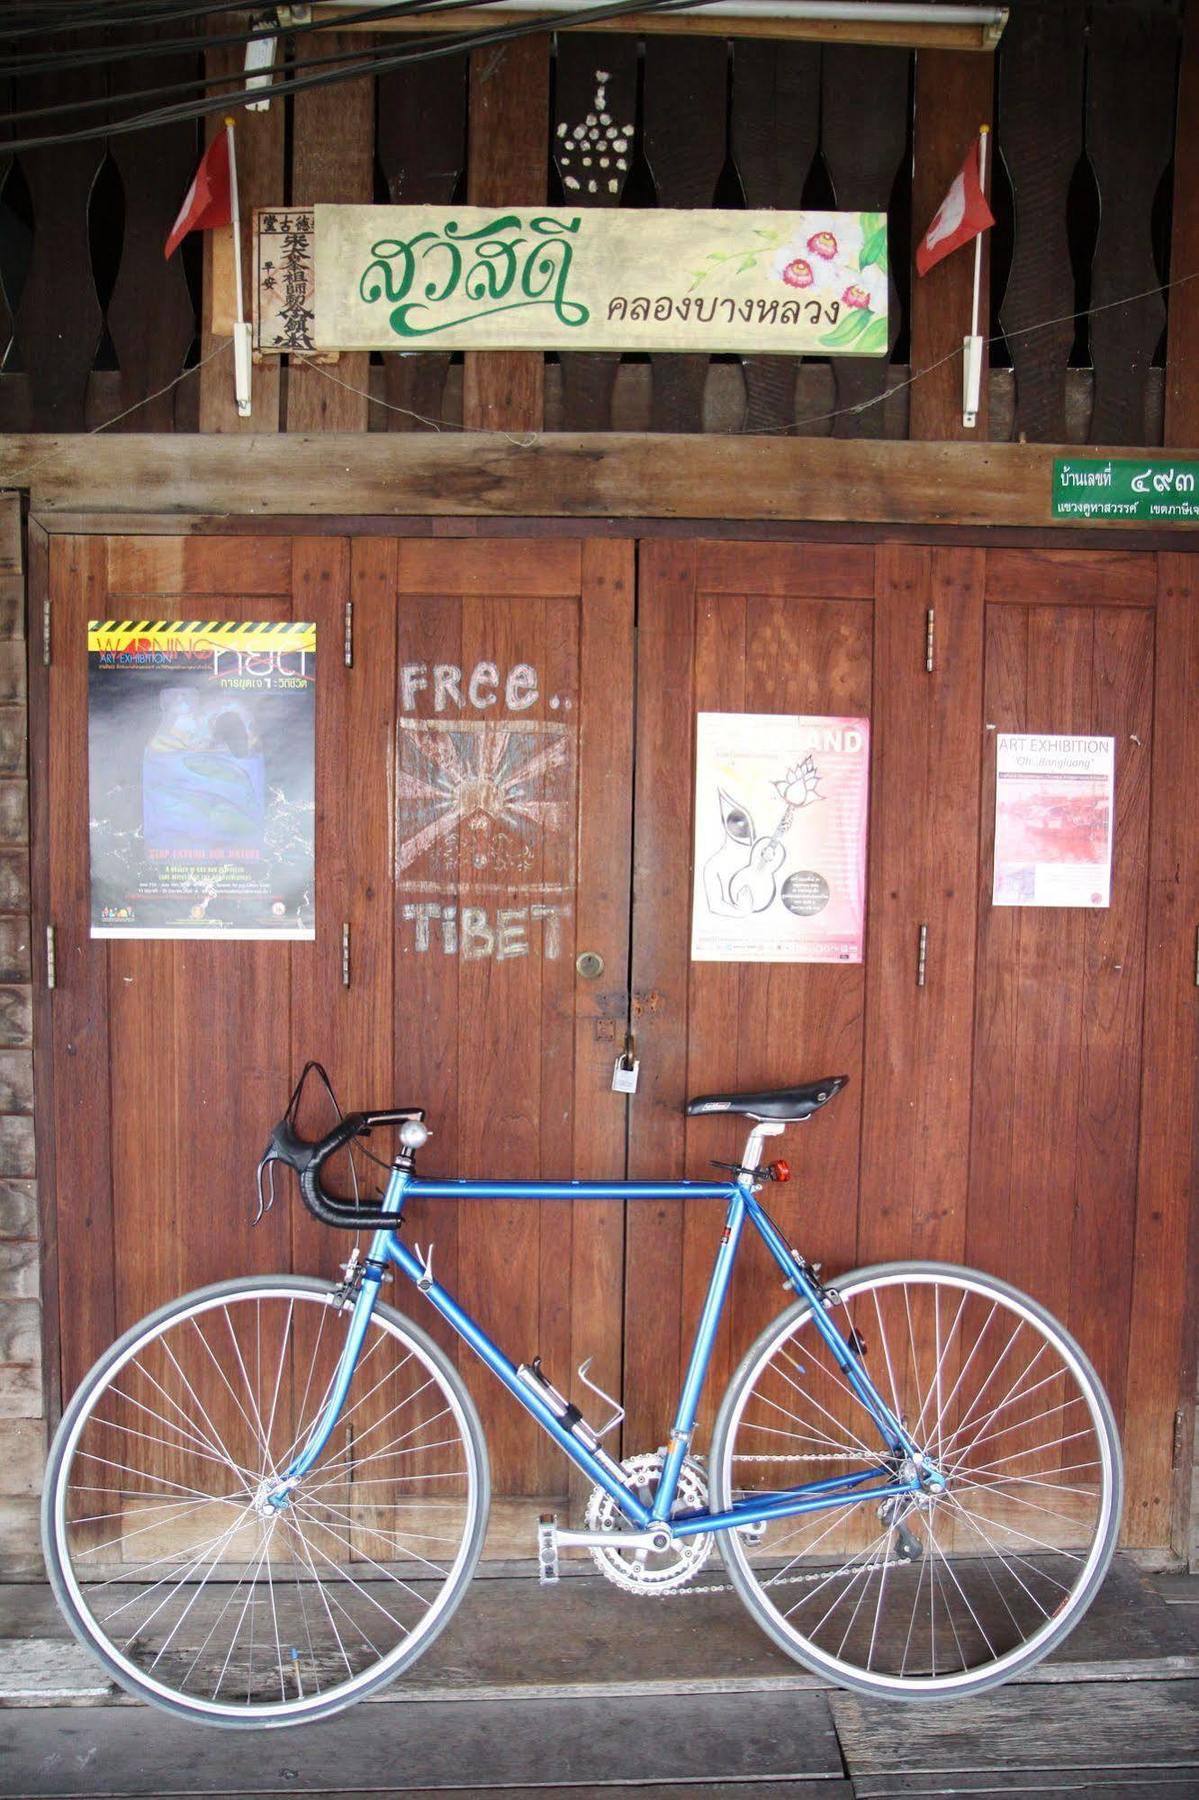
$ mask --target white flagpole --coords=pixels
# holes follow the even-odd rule
[[[980,314],[980,297],[983,235],[981,231],[975,237],[972,319],[971,334],[964,339],[963,386],[963,426],[970,429],[976,426],[980,403],[983,356],[983,339],[979,332]],[[985,196],[987,142],[990,128],[984,124],[979,127],[978,154],[978,172],[980,189]]]
[[[243,417],[250,416],[252,408],[252,354],[251,327],[245,318],[244,303],[239,198],[234,127],[234,119],[230,116],[224,121],[227,136],[231,191],[231,217],[236,295],[236,320],[234,328],[234,355],[235,395],[238,413]]]

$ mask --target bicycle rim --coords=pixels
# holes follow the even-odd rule
[[[1040,1306],[993,1278],[937,1265],[893,1265],[846,1277],[828,1314],[845,1340],[853,1339],[879,1393],[948,1482],[945,1490],[895,1502],[857,1501],[772,1521],[757,1544],[727,1532],[722,1545],[732,1580],[759,1622],[789,1654],[839,1683],[880,1696],[917,1699],[980,1691],[1034,1664],[1069,1632],[1089,1604],[1110,1561],[1119,1520],[1121,1468],[1114,1422],[1098,1379],[1073,1340]],[[901,1473],[829,1351],[806,1304],[773,1323],[754,1345],[730,1385],[714,1434],[713,1469],[717,1504],[874,1467],[881,1482]]]
[[[92,1371],[65,1416],[51,1456],[45,1503],[45,1541],[52,1581],[73,1628],[127,1689],[175,1712],[231,1727],[295,1724],[334,1713],[397,1674],[427,1647],[453,1611],[477,1560],[487,1515],[486,1456],[476,1415],[455,1371],[424,1333],[388,1309],[376,1306],[334,1434],[315,1466],[278,1509],[265,1496],[296,1454],[330,1392],[349,1314],[333,1305],[328,1283],[281,1278],[227,1283],[183,1299],[133,1328]]]

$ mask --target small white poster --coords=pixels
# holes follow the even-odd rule
[[[1114,778],[1114,738],[1000,733],[997,744],[996,808],[993,904],[1000,906],[1107,908],[1110,904]]]
[[[869,721],[860,717],[700,713],[697,720],[695,851],[691,956],[696,961],[757,962],[862,962],[864,936],[866,839],[869,774]]]

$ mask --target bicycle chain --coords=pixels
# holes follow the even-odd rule
[[[840,1569],[830,1570],[821,1569],[812,1573],[778,1578],[760,1583],[763,1590],[800,1585],[808,1585],[834,1579],[839,1576],[858,1572],[861,1565],[844,1565]],[[845,1460],[848,1453],[830,1453],[734,1455],[732,1460],[760,1463],[795,1463],[832,1462]],[[732,1583],[688,1585],[654,1595],[650,1590],[645,1590],[646,1597],[669,1599],[737,1591]],[[874,1565],[877,1569],[882,1570],[898,1564],[904,1559],[889,1558]]]

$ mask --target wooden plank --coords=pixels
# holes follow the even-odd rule
[[[292,600],[295,616],[317,624],[316,863],[317,940],[291,948],[290,1071],[293,1079],[311,1057],[324,1063],[344,1108],[381,1109],[413,1099],[395,1092],[392,967],[395,937],[389,883],[379,875],[388,867],[394,808],[389,770],[393,759],[395,634],[395,543],[316,538],[295,543]],[[288,1195],[293,1268],[333,1276],[346,1251],[346,1238],[314,1220]],[[342,653],[345,601],[353,601],[356,655],[349,668]],[[342,982],[343,925],[350,928],[350,985]],[[372,1191],[380,1172],[363,1164],[364,1191]],[[318,1108],[310,1119],[322,1131],[328,1128],[329,1114]],[[277,1064],[280,1112],[286,1097],[285,1071]],[[333,1185],[343,1187],[344,1168],[332,1174]]]
[[[1112,905],[1084,915],[1084,965],[1080,985],[1082,1042],[1077,1129],[1077,1176],[1067,1326],[1087,1345],[1087,1351],[1120,1416],[1129,1340],[1141,1093],[1137,1056],[1143,1035],[1146,901],[1149,863],[1150,787],[1154,733],[1153,706],[1154,621],[1144,613],[1124,608],[1094,614],[1092,721],[1094,730],[1115,738],[1116,786],[1113,832]]]
[[[472,1703],[467,1719],[461,1701],[409,1701],[394,1722],[405,1738],[404,1794],[422,1787],[477,1795],[486,1788],[549,1790],[562,1770],[578,1771],[581,1744],[588,1745],[586,1775],[611,1795],[644,1784],[651,1795],[666,1781],[702,1794],[710,1781],[734,1776],[736,1783],[812,1772],[833,1795],[840,1784],[841,1759],[824,1694],[786,1692],[754,1696],[754,1730],[744,1733],[745,1694],[717,1694],[627,1697],[615,1708],[601,1696],[537,1697],[515,1708],[509,1698]],[[92,1795],[119,1795],[131,1760],[143,1771],[143,1793],[180,1792],[179,1762],[195,1739],[189,1723],[123,1707],[90,1710],[86,1717]],[[362,1792],[395,1790],[395,1741],[383,1730],[365,1733],[360,1719],[344,1715],[314,1727],[296,1726],[287,1755],[303,1765],[306,1791],[321,1796],[343,1793],[350,1769]],[[46,1712],[13,1712],[7,1721],[9,1782],[26,1800],[62,1794],[63,1780],[45,1768]],[[204,1783],[232,1797],[262,1792],[264,1744],[241,1731],[206,1739]],[[78,1724],[51,1714],[63,1737]]]
[[[818,46],[746,40],[734,44],[730,144],[748,207],[799,210],[819,138],[820,52]],[[750,432],[794,430],[797,358],[750,356],[743,359],[747,396],[744,430]]]
[[[467,203],[479,206],[545,204],[548,175],[549,37],[535,35],[470,55],[470,122]],[[464,364],[463,422],[471,430],[539,431],[544,419],[544,357],[539,353],[467,353]]]
[[[1100,0],[1092,6],[1088,42],[1086,149],[1099,188],[1100,228],[1092,266],[1090,341],[1096,383],[1089,441],[1106,444],[1138,444],[1151,440],[1145,424],[1148,374],[1166,317],[1151,229],[1155,197],[1171,155],[1178,40],[1178,19],[1165,9],[1136,9],[1121,0]],[[1131,294],[1141,297],[1115,306]]]
[[[862,1153],[859,1259],[865,1263],[913,1256],[960,1263],[964,1249],[968,1176],[979,810],[979,732],[982,700],[983,552],[880,548],[874,644],[875,702]],[[920,926],[928,927],[925,986],[915,985]],[[928,608],[935,613],[934,671],[924,667]]]
[[[147,602],[160,597],[171,604],[158,616],[172,617],[180,596],[261,595],[285,595],[290,592],[292,576],[292,546],[287,538],[238,537],[214,543],[185,538],[120,537],[109,539],[106,575],[108,600]]]
[[[293,100],[291,192],[299,204],[371,202],[374,198],[375,98],[373,79],[366,77],[298,93]],[[369,358],[367,353],[340,354],[332,371],[337,382],[329,380],[319,367],[304,367],[302,359],[291,358],[287,381],[285,429],[289,431],[361,431],[367,428]],[[294,70],[302,76],[305,61],[356,49],[366,51],[370,45],[347,34],[325,33],[296,39]]]
[[[552,154],[568,203],[584,206],[618,207],[632,166],[637,100],[638,48],[636,37],[602,38],[571,30],[558,37],[555,73],[555,119]],[[562,353],[559,358],[562,378],[562,423],[571,430],[605,430],[611,428],[613,391],[621,358],[618,353]]]
[[[728,47],[721,40],[679,39],[649,41],[644,48],[643,151],[650,168],[659,206],[684,208],[711,207],[726,153]],[[703,395],[709,361],[706,355],[653,356],[651,432],[702,432]]]
[[[196,334],[196,318],[180,251],[167,262],[162,251],[199,158],[196,122],[187,120],[155,129],[112,136],[108,150],[118,170],[124,192],[124,231],[119,267],[106,312],[107,325],[120,363],[119,412],[136,405],[138,409],[113,427],[121,431],[169,431],[175,428],[178,390],[162,391],[181,371]],[[196,54],[185,53],[151,57],[112,65],[109,78],[113,93],[183,82],[195,74]],[[138,35],[121,32],[122,41],[138,41]]]
[[[377,156],[392,204],[450,204],[466,162],[466,136],[468,57],[464,54],[417,62],[377,76]],[[387,430],[432,430],[443,418],[445,384],[451,361],[447,354],[427,353],[416,355],[384,355],[385,394],[390,407],[383,415]]]
[[[0,437],[0,485],[26,489],[49,530],[54,512],[142,513],[151,505],[161,513],[308,516],[614,518],[833,521],[844,533],[847,522],[926,525],[1050,527],[1067,542],[1096,541],[1121,527],[1094,523],[1080,540],[1077,527],[1054,524],[1050,510],[1053,446],[1026,444],[883,443],[615,433],[604,436],[544,434],[531,444],[504,434],[365,434],[235,440],[143,434],[87,439],[30,434]],[[1161,538],[1125,530],[1121,543],[1154,546]],[[1186,529],[1163,534],[1175,545],[1187,541]],[[1169,453],[1147,451],[1145,461],[1163,460]]]
[[[579,1179],[610,1179],[624,1171],[629,1117],[638,1104],[611,1093],[612,1068],[630,1023],[629,958],[633,799],[633,734],[635,565],[633,544],[619,540],[583,546],[579,659],[582,686],[578,752],[580,824],[575,937],[580,949],[598,948],[605,960],[605,975],[594,982],[571,973],[575,1016],[573,1091],[569,1097],[573,1121],[572,1174]],[[591,1376],[608,1394],[621,1395],[624,1388],[622,1343],[626,1208],[621,1202],[576,1205],[571,1230],[570,1369],[593,1357]]]
[[[452,563],[455,592],[463,596],[524,598],[575,595],[579,591],[582,563],[581,547],[577,541],[530,542],[522,546],[519,555],[497,555],[496,544],[483,540],[474,543],[464,542],[456,546]],[[444,543],[401,538],[396,545],[398,590],[406,595],[438,595],[446,593],[447,550]]]
[[[61,1385],[56,1141],[52,995],[46,980],[46,924],[51,917],[50,746],[49,670],[41,655],[41,635],[39,631],[29,660],[28,707],[29,784],[31,899],[30,930],[20,930],[17,946],[9,942],[0,965],[3,980],[33,981],[33,1034],[38,1053],[34,1107],[35,1143],[38,1171],[36,1213],[42,1273],[42,1363],[46,1413],[52,1430],[61,1414]],[[31,617],[41,620],[43,603],[50,595],[50,539],[34,520],[28,524],[28,606]],[[18,556],[20,548],[20,518],[14,496],[6,496],[0,514],[6,541],[15,522]]]
[[[56,933],[57,984],[53,996],[51,1054],[59,1072],[52,1089],[58,1272],[63,1303],[59,1306],[61,1392],[64,1402],[116,1333],[110,1109],[110,1059],[107,1010],[107,947],[90,939],[90,888],[88,878],[87,670],[85,621],[104,609],[105,540],[63,540],[50,546],[51,597],[58,610],[58,632],[49,682],[50,725],[46,808],[49,909]],[[87,1108],[77,1102],[81,1093],[90,1097]]]
[[[909,432],[913,438],[985,440],[989,434],[988,351],[985,344],[977,426],[968,429],[962,423],[962,366],[960,350],[972,313],[974,257],[972,248],[944,259],[923,277],[911,276],[910,330],[912,370],[929,370],[911,388]],[[913,247],[919,240],[945,197],[981,124],[993,123],[995,60],[959,53],[921,49],[915,59],[914,139],[911,214]],[[978,330],[986,340],[990,329],[990,233],[984,233]],[[988,160],[994,155],[995,136],[988,141]]]
[[[22,155],[21,166],[31,197],[35,229],[29,265],[14,320],[21,358],[29,379],[33,428],[48,431],[83,431],[88,382],[103,322],[93,277],[88,228],[89,195],[105,153],[100,142],[64,143]],[[29,108],[97,98],[102,92],[102,77],[92,68],[25,77],[21,84],[21,104]]]
[[[1181,1404],[1186,1424],[1193,1394],[1193,1331],[1187,1330],[1189,1256],[1196,1241],[1194,1151],[1199,1033],[1199,990],[1194,983],[1196,921],[1199,917],[1199,862],[1188,797],[1199,774],[1199,722],[1193,700],[1199,673],[1199,604],[1190,558],[1161,555],[1155,666],[1153,790],[1150,836],[1146,983],[1140,1153],[1132,1299],[1135,1328],[1129,1350],[1127,1393],[1130,1397],[1125,1444],[1128,1469],[1124,1530],[1131,1544],[1160,1544],[1181,1539],[1182,1473],[1189,1470],[1185,1433],[1179,1471],[1173,1471],[1174,1412]]]
[[[252,416],[242,419],[235,403],[232,347],[228,339],[229,321],[224,315],[233,298],[231,227],[203,233],[203,292],[201,359],[214,355],[222,341],[226,347],[199,371],[199,432],[249,436],[278,431],[280,424],[281,358],[265,358],[252,369]],[[264,112],[237,114],[237,156],[247,317],[250,309],[248,284],[254,265],[252,236],[254,208],[279,204],[285,196],[284,138],[287,107],[277,102]],[[229,86],[208,89],[210,94],[243,90],[243,51],[236,47],[206,51],[205,66],[208,77],[228,78]],[[209,114],[206,127],[206,142],[225,126],[221,114]],[[212,20],[210,30],[216,34],[226,30],[221,20]]]
[[[1168,307],[1164,443],[1177,447],[1194,443],[1199,435],[1199,360],[1191,353],[1199,327],[1199,282],[1190,282],[1170,292]],[[1177,170],[1192,166],[1199,151],[1199,10],[1189,6],[1184,14],[1173,159]],[[1195,183],[1175,182],[1171,222],[1171,251],[1175,267],[1186,272],[1199,268],[1199,192]]]
[[[1154,556],[1132,551],[1061,551],[1039,548],[1031,549],[989,549],[986,559],[986,603],[1027,604],[1030,593],[1051,592],[1058,604],[1137,606],[1152,608],[1157,601],[1157,574]]]
[[[690,951],[681,921],[689,918],[694,731],[692,678],[697,545],[656,542],[642,546],[639,561],[638,691],[633,881],[632,1020],[642,1064],[639,1089],[629,1120],[629,1175],[635,1178],[679,1178],[684,1174]],[[627,1214],[626,1253],[625,1442],[630,1448],[658,1444],[671,1419],[679,1388],[681,1316],[678,1273],[683,1244],[683,1207],[671,1201],[632,1203]]]
[[[888,1731],[879,1733],[877,1706],[856,1696],[835,1692],[829,1701],[855,1792],[864,1800],[883,1795],[935,1791],[937,1783],[952,1779],[955,1791],[1015,1790],[1022,1779],[1027,1787],[1070,1786],[1101,1770],[1107,1779],[1120,1772],[1130,1784],[1118,1790],[1129,1795],[1148,1776],[1165,1782],[1193,1778],[1199,1764],[1195,1751],[1199,1706],[1199,1682],[1181,1681],[1041,1686],[1018,1684],[992,1695],[961,1699],[953,1707],[892,1709],[887,1715]]]
[[[703,549],[702,590],[710,594],[732,593],[782,597],[873,598],[875,588],[875,561],[872,549],[835,544],[758,545],[706,542]]]
[[[839,209],[888,212],[893,185],[907,144],[911,53],[906,50],[827,45],[822,58],[821,117],[821,149]],[[890,380],[888,359],[841,357],[833,361],[837,408],[853,407],[880,397]],[[884,436],[883,406],[872,405],[862,412],[842,413],[833,424],[834,436],[876,438]],[[899,329],[899,292],[892,267],[889,284],[889,348],[893,348]]]
[[[1022,0],[1009,21],[999,58],[999,143],[1015,196],[1015,238],[1010,273],[998,316],[1005,331],[1011,333],[1010,350],[1016,377],[1016,432],[1033,441],[1062,441],[1065,437],[1065,374],[1074,335],[1073,319],[1017,337],[1025,328],[1069,313],[1073,276],[1067,233],[1068,187],[1082,147],[1084,22],[1083,0]]]

